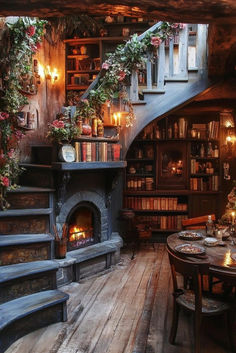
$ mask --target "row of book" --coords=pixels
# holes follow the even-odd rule
[[[177,197],[137,197],[129,196],[125,198],[125,207],[128,208],[132,208],[138,210],[148,210],[167,211],[187,211],[187,203],[181,203],[179,202]]]
[[[98,161],[102,162],[113,161],[117,161],[121,160],[121,144],[117,143],[97,142],[75,142],[76,160],[76,162],[93,162]]]
[[[215,170],[213,166],[212,162],[205,162],[207,163],[200,162],[195,159],[191,159],[190,168],[191,174],[204,173],[209,174],[213,174]]]
[[[211,139],[218,139],[219,133],[219,121],[210,121],[208,124],[208,138]]]
[[[137,218],[137,222],[148,224],[154,229],[158,229],[169,230],[167,229],[174,230],[181,230],[182,228],[182,221],[183,219],[187,219],[187,215],[170,215],[166,216],[138,216]]]
[[[127,180],[126,186],[127,190],[131,190],[135,191],[142,190],[147,191],[154,190],[154,178],[150,177],[132,177]]]
[[[195,191],[218,191],[219,189],[219,176],[217,175],[211,175],[213,176],[206,177],[202,177],[190,178],[190,190]]]

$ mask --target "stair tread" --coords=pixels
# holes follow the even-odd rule
[[[23,318],[33,313],[46,308],[63,302],[69,299],[69,295],[58,290],[50,290],[41,292],[29,295],[9,301],[0,305],[0,329],[2,329],[17,319]]]
[[[0,212],[0,218],[9,217],[21,216],[32,215],[47,215],[52,213],[54,209],[50,208],[39,208],[37,209],[12,209],[1,211]]]
[[[82,248],[82,249],[73,250],[68,253],[67,252],[68,257],[71,257],[76,259],[76,263],[79,263],[85,261],[94,257],[101,256],[110,253],[115,252],[117,249],[116,245],[110,244],[103,244],[107,242],[102,242],[104,243],[99,243],[94,245],[91,247]]]
[[[22,244],[35,243],[52,241],[55,238],[50,234],[16,234],[12,235],[4,235],[0,236],[0,246],[5,246]]]
[[[40,261],[36,261],[32,262],[15,264],[3,266],[0,266],[0,283],[1,283],[13,280],[17,278],[22,278],[31,275],[43,272],[51,271],[54,270],[58,270],[59,266],[59,265],[56,261],[48,260],[44,260]]]
[[[8,193],[37,193],[54,192],[55,190],[56,189],[49,188],[37,187],[25,186],[21,186],[13,190],[9,190]]]

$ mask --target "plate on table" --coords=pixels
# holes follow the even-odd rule
[[[192,231],[181,231],[179,234],[179,238],[185,240],[199,240],[203,238],[203,235],[200,233]]]
[[[201,255],[205,253],[205,248],[199,245],[195,244],[191,244],[185,243],[186,244],[181,244],[176,246],[175,249],[177,251],[180,253],[188,255]]]

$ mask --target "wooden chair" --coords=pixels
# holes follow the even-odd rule
[[[173,300],[174,304],[172,325],[169,339],[171,344],[174,344],[176,336],[178,324],[179,311],[181,307],[193,313],[194,315],[194,353],[200,353],[200,330],[202,318],[204,316],[210,316],[223,314],[227,314],[227,319],[229,338],[232,349],[233,352],[233,333],[231,327],[231,318],[230,313],[232,311],[232,304],[225,301],[214,299],[211,295],[211,297],[203,295],[202,286],[202,281],[201,279],[202,275],[207,275],[209,271],[209,263],[205,262],[191,262],[177,256],[167,248],[168,251],[173,283]],[[181,275],[191,277],[193,281],[193,291],[182,289],[179,285],[177,281],[176,273],[180,273]]]
[[[205,229],[205,226],[208,219],[208,215],[204,215],[199,217],[184,219],[182,221],[182,228],[185,229]],[[211,217],[214,222],[216,219],[215,214],[211,214]]]

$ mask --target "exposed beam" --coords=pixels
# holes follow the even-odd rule
[[[0,15],[5,16],[22,15],[44,17],[59,17],[67,15],[74,15],[84,13],[95,15],[117,14],[120,13],[126,16],[132,16],[136,17],[141,16],[163,20],[193,23],[199,23],[200,20],[203,23],[236,23],[236,0],[145,0],[141,1],[125,0],[87,0],[83,1],[69,0],[52,0],[48,1],[42,0],[0,0]]]

